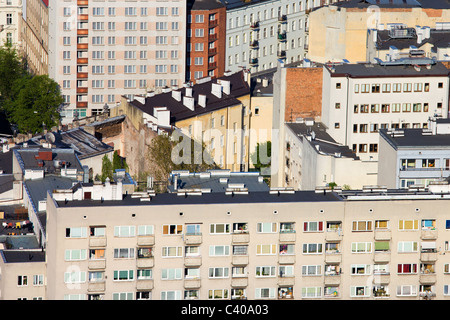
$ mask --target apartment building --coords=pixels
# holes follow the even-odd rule
[[[225,57],[226,17],[226,9],[220,0],[192,0],[188,2],[187,27],[186,80],[194,82],[198,79],[205,77],[217,78],[223,76],[225,69]]]
[[[424,0],[409,0],[399,1],[377,0],[367,0],[362,2],[358,0],[341,1],[315,9],[309,14],[310,29],[308,58],[319,63],[348,61],[352,63],[367,61],[368,42],[373,41],[368,36],[368,30],[375,29],[387,29],[388,24],[405,24],[409,29],[418,26],[427,26],[431,28],[439,28],[439,23],[447,23],[450,19],[450,7],[447,1],[443,0],[430,1]]]
[[[346,146],[338,143],[328,134],[325,126],[321,122],[316,122],[312,119],[299,119],[295,122],[289,122],[285,123],[284,151],[283,149],[284,161],[279,162],[279,171],[284,173],[284,183],[278,187],[290,187],[296,190],[313,190],[317,187],[324,187],[334,183],[348,189],[361,189],[366,185],[377,185],[377,163],[372,161],[363,161],[357,157],[355,153]]]
[[[324,66],[323,77],[322,112],[322,122],[327,126],[329,134],[338,142],[348,146],[364,161],[378,159],[379,129],[416,128],[423,128],[428,126],[428,119],[435,117],[448,118],[448,70],[442,63],[426,58],[406,58],[388,62],[349,64],[344,63]]]
[[[236,71],[242,66],[248,68],[252,73],[276,67],[278,60],[288,63],[299,61],[305,58],[308,50],[309,24],[308,16],[312,8],[320,6],[333,1],[313,1],[309,0],[299,1],[282,0],[250,1],[232,0],[234,1],[222,1],[227,5],[226,44],[226,70]]]
[[[447,119],[434,119],[429,129],[383,129],[379,131],[380,137],[380,153],[378,165],[378,184],[385,185],[390,188],[406,188],[411,185],[421,185],[425,187],[431,182],[440,181],[449,177],[450,173],[450,154],[449,150],[450,134],[449,130],[444,131],[450,121]],[[444,129],[436,129],[443,125]]]
[[[394,300],[449,299],[449,265],[447,233],[450,225],[447,212],[449,193],[449,185],[436,185],[424,190],[388,190],[377,185],[358,191],[323,190],[295,192],[286,188],[261,192],[247,192],[241,189],[210,193],[194,193],[190,190],[180,190],[176,193],[157,194],[142,193],[122,198],[104,189],[102,195],[92,192],[92,186],[80,184],[76,188],[55,190],[49,194],[47,205],[47,227],[48,239],[46,253],[46,299],[79,299],[83,300],[140,299],[162,300],[185,299],[219,300],[242,299],[254,300],[275,299],[281,300],[298,299],[390,299]],[[14,297],[19,289],[16,285],[10,287],[9,296]],[[93,199],[87,199],[86,193],[92,194]]]
[[[49,0],[22,0],[23,4],[22,25],[21,36],[23,40],[22,49],[27,62],[30,73],[38,75],[48,74],[48,59],[49,31],[48,29],[49,25],[48,10]]]
[[[123,94],[131,97],[137,94],[144,94],[149,90],[157,90],[166,86],[181,86],[185,79],[186,19],[186,2],[177,0],[167,1],[87,1],[73,1],[52,1],[49,6],[49,62],[49,76],[60,84],[65,103],[62,113],[64,123],[71,122],[75,116],[80,118],[101,112],[105,104],[115,104]]]
[[[111,115],[127,114],[136,127],[143,126],[164,125],[172,129],[179,129],[178,133],[205,144],[214,161],[220,168],[235,171],[247,171],[249,163],[249,139],[253,138],[249,133],[251,128],[250,123],[251,112],[250,99],[249,73],[244,71],[234,73],[226,72],[224,76],[216,79],[203,78],[194,85],[187,83],[180,88],[165,88],[162,93],[157,94],[153,92],[143,97],[136,97],[131,101],[123,100],[119,106],[111,110]]]
[[[22,45],[21,31],[22,29],[22,2],[25,0],[5,0],[0,3],[0,45],[2,46],[7,43],[12,44],[15,48],[20,50]]]

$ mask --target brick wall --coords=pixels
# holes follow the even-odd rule
[[[322,100],[322,83],[323,67],[312,67],[310,68],[288,68],[286,74],[286,96],[285,121],[291,122],[300,117],[313,117],[315,118],[321,116]]]

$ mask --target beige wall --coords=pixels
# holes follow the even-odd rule
[[[445,22],[450,21],[450,10],[440,9],[438,10],[417,8],[407,9],[382,9],[374,10],[350,8],[341,8],[337,11],[337,6],[330,5],[325,7],[319,8],[311,12],[309,20],[310,24],[309,52],[307,57],[313,61],[324,63],[328,61],[333,61],[338,62],[346,59],[353,63],[366,61],[366,51],[367,29],[376,28],[377,24],[404,23],[409,27],[422,26],[429,26],[434,29],[436,22]]]
[[[111,299],[114,292],[136,292],[137,281],[113,281],[113,271],[121,269],[136,270],[139,259],[113,259],[113,248],[136,247],[140,237],[119,238],[114,236],[114,226],[131,225],[135,226],[152,224],[154,228],[152,297],[156,300],[160,299],[162,291],[171,290],[184,291],[186,280],[161,280],[161,268],[185,268],[188,258],[165,258],[160,255],[164,246],[186,247],[188,237],[179,235],[162,235],[164,224],[180,224],[201,223],[201,242],[197,242],[200,247],[201,260],[199,293],[201,299],[208,299],[208,290],[213,289],[230,289],[235,281],[244,281],[248,299],[254,300],[256,288],[278,288],[281,281],[292,286],[295,299],[302,299],[302,289],[308,287],[324,287],[329,280],[339,284],[339,295],[331,299],[372,299],[372,284],[382,279],[374,274],[365,275],[351,274],[352,266],[363,264],[373,266],[380,255],[373,250],[376,239],[380,237],[379,230],[372,230],[376,220],[390,220],[384,237],[390,241],[390,252],[385,253],[391,273],[382,277],[387,283],[392,300],[405,298],[396,295],[398,285],[409,285],[420,286],[428,275],[416,274],[409,275],[397,274],[397,263],[418,263],[418,269],[425,258],[419,252],[397,253],[398,241],[416,241],[419,248],[422,241],[437,241],[439,253],[434,256],[436,274],[432,275],[437,299],[449,299],[443,293],[443,286],[448,284],[443,265],[450,263],[449,255],[445,255],[444,240],[446,240],[447,200],[396,200],[389,199],[374,201],[309,202],[229,204],[172,205],[160,206],[156,205],[118,206],[95,206],[55,209],[52,204],[48,204],[48,225],[49,239],[47,255],[47,273],[53,275],[48,281],[48,299],[62,299],[65,294],[88,294],[88,283],[82,283],[79,288],[69,289],[63,282],[63,273],[71,267],[87,272],[89,261],[64,262],[64,250],[70,248],[89,248],[89,238],[69,239],[65,237],[65,227],[88,227],[94,225],[106,225],[106,266],[105,299]],[[230,277],[234,256],[215,257],[209,256],[209,245],[232,245],[236,235],[230,234],[210,234],[210,223],[231,223],[248,222],[248,238],[240,244],[248,244],[249,260],[243,264],[246,268],[246,277],[240,278]],[[332,257],[342,261],[338,266],[343,272],[340,276],[324,277],[323,272],[318,276],[302,276],[302,265],[319,265],[323,267]],[[295,277],[275,277],[257,278],[255,271],[257,266],[274,266],[278,269],[280,265],[295,266]],[[343,228],[340,234],[329,232],[303,232],[303,223],[315,221],[342,221]],[[330,236],[337,238],[340,254],[302,254],[302,244],[317,243],[324,245],[331,242]],[[295,222],[295,234],[268,233],[258,233],[255,226],[260,222],[278,223],[283,222]],[[436,229],[429,234],[438,240],[424,240],[420,227],[421,219],[436,218]],[[230,276],[224,279],[210,279],[208,273],[209,267],[230,267]],[[370,242],[373,249],[365,253],[352,253],[351,249],[354,242]],[[419,229],[404,231],[399,229],[399,220],[418,220]],[[352,297],[350,293],[353,286],[368,286],[370,293],[368,297]],[[277,254],[281,243],[295,243],[295,255]],[[354,221],[371,221],[372,229],[368,231],[353,231],[352,226]],[[276,253],[272,255],[257,255],[257,245],[275,245]],[[406,299],[420,299],[416,296]],[[288,239],[284,236],[293,236]]]

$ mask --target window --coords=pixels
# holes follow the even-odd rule
[[[353,297],[359,297],[361,296],[366,297],[370,296],[370,287],[366,286],[351,286],[350,289],[350,296]]]
[[[211,245],[209,248],[209,255],[212,256],[228,256],[230,253],[230,247],[225,245]]]
[[[152,225],[140,225],[142,226],[138,226],[138,231],[137,235],[139,236],[143,236],[152,235],[154,234],[154,226]]]
[[[119,259],[125,259],[134,258],[135,253],[135,249],[133,248],[115,248],[114,251],[114,258]]]
[[[418,230],[418,220],[399,220],[399,230]]]
[[[42,274],[38,274],[40,275],[33,275],[33,286],[42,286],[44,283],[44,275]]]
[[[234,245],[232,249],[233,250],[232,253],[234,255],[247,255],[248,253],[248,246],[244,245]]]
[[[380,93],[380,84],[372,84],[372,90],[371,88],[372,93]]]
[[[304,232],[322,232],[323,230],[323,222],[321,221],[317,222],[304,222]]]
[[[282,255],[291,255],[295,254],[295,248],[294,244],[280,244],[279,247],[279,254]]]
[[[182,257],[182,247],[162,247],[162,257]]]
[[[352,253],[370,253],[372,250],[372,243],[370,242],[353,242],[351,245],[351,249]]]
[[[183,229],[183,225],[163,225],[163,235],[178,235],[182,234]]]
[[[181,300],[181,291],[175,290],[171,290],[173,291],[162,291],[161,294],[161,300]]]
[[[200,268],[185,268],[185,271],[184,275],[185,279],[198,279],[200,276]]]
[[[134,237],[135,235],[135,226],[116,226],[114,229],[114,236],[119,237]]]
[[[104,226],[94,226],[90,227],[90,236],[93,237],[104,237],[105,235],[106,227]]]
[[[66,228],[66,238],[86,238],[87,236],[87,228],[81,227],[79,228]]]
[[[228,278],[229,276],[229,268],[227,267],[217,267],[215,268],[209,268],[209,278]]]
[[[375,253],[376,252],[386,252],[390,250],[390,242],[388,241],[375,241],[374,246]]]
[[[275,223],[268,222],[264,223],[257,223],[257,232],[260,233],[276,233],[277,231],[277,224]]]
[[[303,265],[302,268],[302,275],[305,276],[314,276],[321,275],[321,271],[322,267],[321,265]]]
[[[74,271],[72,272],[65,272],[64,275],[64,282],[67,284],[83,283],[86,282],[86,272],[78,272]]]
[[[72,249],[68,250],[65,250],[65,261],[73,261],[86,260],[87,258],[87,250],[85,249]]]
[[[372,221],[353,221],[352,226],[352,231],[372,231]]]
[[[18,286],[27,286],[28,284],[27,280],[27,276],[25,275],[19,275],[18,278]]]
[[[216,289],[214,290],[209,290],[208,293],[208,299],[227,299],[228,297],[228,289]]]
[[[230,224],[211,224],[210,227],[210,234],[226,234],[230,233]]]
[[[293,277],[295,275],[294,272],[294,266],[292,265],[282,265],[284,266],[279,266],[279,276],[282,277]]]
[[[276,296],[276,289],[274,288],[256,288],[255,291],[255,298],[258,299],[264,299],[264,298],[268,299],[275,298]]]
[[[317,298],[321,297],[321,293],[322,289],[321,287],[303,287],[302,290],[302,298]]]
[[[200,247],[198,246],[186,246],[185,249],[185,255],[186,257],[195,256],[199,256],[200,254]]]
[[[276,253],[276,245],[274,244],[270,244],[262,245],[264,244],[261,244],[257,245],[257,255],[275,255]]]
[[[105,249],[90,249],[89,252],[89,259],[92,260],[98,260],[105,259]]]
[[[178,280],[182,279],[182,269],[180,268],[169,268],[165,269],[162,269],[161,272],[161,280]]]
[[[436,220],[434,219],[423,219],[421,222],[422,231],[423,230],[435,230],[436,228]]]
[[[397,273],[400,274],[416,274],[417,272],[417,264],[398,264],[397,267]]]
[[[303,254],[321,254],[323,251],[323,245],[320,243],[311,243],[309,244],[303,244]]]
[[[371,265],[362,264],[360,265],[351,265],[351,274],[354,275],[370,275],[371,273]]]

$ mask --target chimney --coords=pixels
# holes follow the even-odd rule
[[[183,96],[183,105],[185,106],[192,111],[194,111],[194,99],[193,97],[189,97],[185,96],[184,98]]]
[[[268,79],[266,78],[265,77],[262,81],[262,85],[263,87],[267,87],[268,85]]]
[[[191,87],[186,87],[186,89],[185,93],[187,97],[192,97],[193,92],[193,88]]]
[[[222,98],[222,87],[221,85],[216,83],[212,83],[211,89],[211,93],[214,95],[219,98]]]
[[[138,95],[134,96],[134,99],[142,104],[145,104],[145,97],[141,96],[136,96]]]
[[[181,97],[182,97],[181,91],[175,90],[173,91],[172,92],[172,96],[175,100],[179,102],[181,101]]]
[[[205,108],[206,106],[206,95],[200,94],[199,93],[198,99],[198,103],[201,107]]]
[[[230,95],[231,91],[231,82],[227,80],[221,80],[220,83],[222,87],[223,93],[228,94],[226,95]]]

